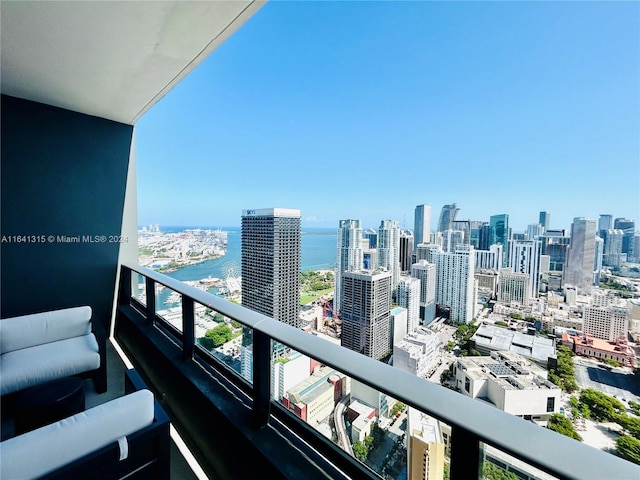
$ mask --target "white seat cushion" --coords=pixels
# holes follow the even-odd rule
[[[48,381],[97,369],[100,365],[100,356],[95,335],[91,334],[13,351],[0,355],[0,395],[5,395]]]
[[[4,354],[8,352],[65,339],[85,335],[91,332],[91,323],[92,309],[88,306],[82,306],[15,317],[0,320],[0,353]]]
[[[154,396],[149,390],[141,390],[113,400],[57,422],[0,443],[0,478],[10,480],[33,479],[51,472],[105,446],[115,442],[120,438],[131,434],[151,424],[154,418]]]

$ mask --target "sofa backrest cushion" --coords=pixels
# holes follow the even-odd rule
[[[91,322],[92,310],[90,306],[81,306],[9,318],[0,320],[0,353],[4,353],[56,341],[88,334],[91,330]]]
[[[144,389],[107,402],[60,421],[23,434],[0,443],[0,479],[31,479],[47,474],[84,456],[112,443],[153,423],[154,417],[154,396],[149,390]]]

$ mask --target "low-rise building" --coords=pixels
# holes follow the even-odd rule
[[[635,367],[635,353],[624,337],[621,337],[615,341],[611,342],[606,340],[597,338],[587,334],[579,335],[571,335],[568,333],[563,333],[562,338],[562,344],[570,348],[578,355],[592,357],[601,360],[613,360],[626,367]]]
[[[421,377],[425,377],[435,365],[438,359],[439,348],[442,344],[437,334],[428,328],[422,327],[418,327],[415,331],[408,334],[401,341],[394,345],[393,356],[393,366],[413,375]]]
[[[489,325],[481,325],[477,330],[470,340],[472,348],[477,350],[484,355],[489,355],[495,351],[511,351],[535,362],[546,367],[549,357],[555,356],[555,344],[553,339],[545,338],[519,332],[497,326]]]
[[[502,352],[492,352],[490,356],[476,357],[463,357],[458,359],[454,368],[457,388],[464,394],[472,398],[483,401],[513,415],[532,420],[546,420],[551,414],[559,412],[561,393],[561,389],[546,379],[546,371],[523,357],[512,352],[504,351]]]
[[[289,390],[282,399],[283,405],[304,421],[311,425],[316,426],[326,419],[332,413],[336,403],[340,400],[343,390],[344,377],[335,370],[325,366],[320,366],[315,369],[312,375]]]
[[[352,444],[358,442],[358,441],[363,442],[366,437],[371,435],[372,426],[376,419],[376,412],[375,408],[371,406],[355,400],[352,401],[347,410],[347,417],[351,425],[351,440]]]

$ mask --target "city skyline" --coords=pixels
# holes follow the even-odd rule
[[[603,212],[640,222],[640,140],[637,133],[640,129],[639,4],[622,2],[409,2],[405,3],[315,2],[269,2],[202,64],[146,114],[136,125],[136,144],[139,224],[177,225],[239,225],[240,211],[247,205],[279,205],[301,210],[303,227],[335,228],[343,218],[360,218],[364,228],[374,227],[383,219],[397,220],[401,228],[413,229],[414,207],[425,203],[432,207],[431,231],[443,205],[456,203],[460,209],[457,219],[486,220],[493,215],[508,214],[513,231],[524,231],[544,211],[550,212],[550,227],[569,229],[574,217],[598,218]]]

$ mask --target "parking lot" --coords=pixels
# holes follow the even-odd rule
[[[575,378],[580,388],[591,388],[602,392],[606,394],[628,402],[632,400],[640,404],[640,393],[637,388],[632,374],[626,369],[615,368],[611,371],[599,366],[598,362],[590,359],[574,358],[575,370]]]

